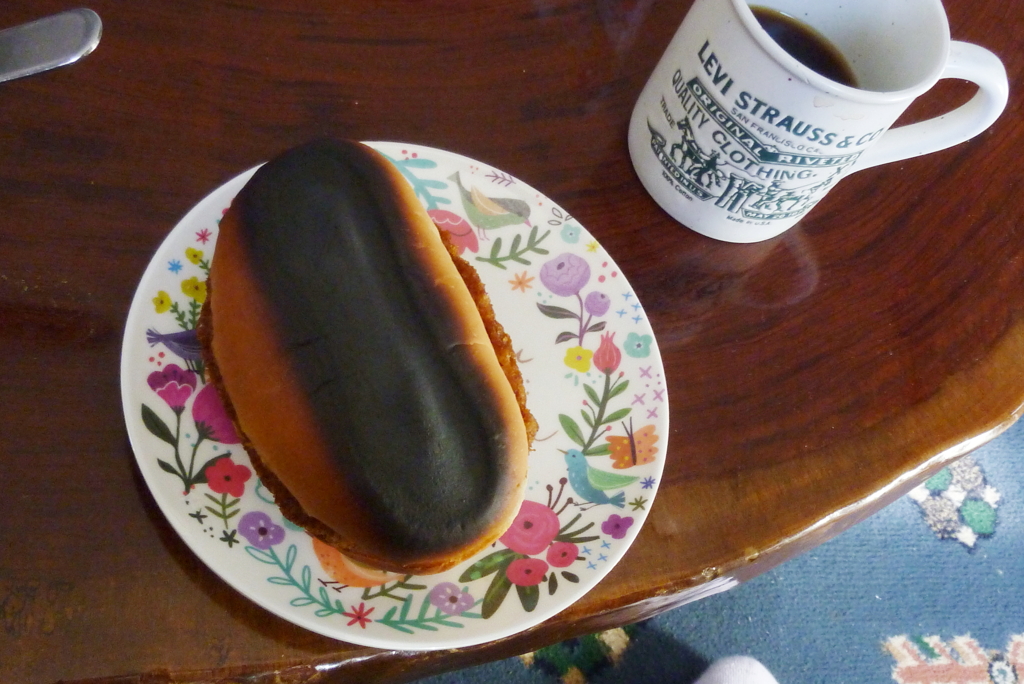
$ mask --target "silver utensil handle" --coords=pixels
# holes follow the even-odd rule
[[[63,12],[0,31],[0,82],[6,81],[30,75],[72,63],[91,52],[99,43],[102,27],[100,17],[90,9],[80,8]]]

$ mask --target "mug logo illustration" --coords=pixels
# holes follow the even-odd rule
[[[820,154],[822,148],[806,142],[818,139],[821,146],[829,144],[828,135],[804,122],[781,116],[780,111],[744,92],[728,106],[697,77],[685,80],[680,71],[675,71],[672,86],[681,112],[663,96],[660,104],[664,122],[647,122],[651,137],[651,148],[663,169],[662,175],[679,193],[692,199],[710,202],[726,211],[732,220],[759,224],[799,216],[810,210],[860,153]],[[730,79],[718,92],[726,95],[733,83]],[[782,136],[781,132],[794,133],[795,128],[796,141]],[[658,128],[665,123],[669,127],[667,134]]]

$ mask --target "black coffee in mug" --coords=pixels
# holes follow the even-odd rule
[[[826,38],[813,28],[794,18],[776,10],[761,6],[750,6],[751,10],[761,26],[781,48],[804,65],[825,77],[847,86],[856,87],[856,79],[849,64],[837,48]]]

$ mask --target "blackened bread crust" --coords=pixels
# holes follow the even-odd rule
[[[273,298],[275,274],[266,275],[247,224],[264,220],[244,191],[223,219],[208,290],[198,326],[210,380],[217,388],[257,472],[287,518],[353,559],[384,570],[421,574],[444,571],[490,544],[509,526],[523,497],[527,453],[538,426],[526,406],[526,392],[510,338],[496,319],[480,277],[431,222],[406,183],[388,161],[362,145],[329,143],[311,152],[314,160],[338,155],[370,176],[371,194],[394,195],[403,272],[409,270],[418,296],[430,298],[425,304],[432,326],[439,326],[446,358],[455,355],[453,377],[466,385],[470,402],[478,402],[492,451],[478,456],[486,461],[476,464],[472,446],[451,460],[443,453],[427,453],[395,464],[386,460],[398,450],[384,447],[378,452],[350,448],[340,427],[354,425],[316,405],[309,378],[302,376],[304,358],[296,357],[288,298]],[[380,417],[386,433],[399,433],[393,414],[404,407],[367,405],[365,401],[347,412]],[[440,499],[478,498],[462,515],[455,504],[434,511]],[[262,192],[279,189],[272,178],[256,186]],[[394,497],[391,490],[397,481],[407,492]],[[372,470],[377,462],[389,475],[378,477]],[[462,470],[479,471],[480,476],[462,477]],[[356,328],[347,334],[367,335]],[[463,421],[461,414],[445,422]]]

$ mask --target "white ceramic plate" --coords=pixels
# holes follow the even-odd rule
[[[186,215],[161,245],[141,280],[127,320],[122,357],[123,404],[130,439],[143,477],[171,525],[204,563],[244,595],[280,617],[321,634],[357,644],[390,649],[433,649],[463,647],[505,637],[535,625],[572,604],[600,581],[625,554],[647,516],[661,476],[666,449],[668,406],[661,358],[643,308],[616,264],[586,230],[544,195],[498,169],[446,151],[396,143],[371,143],[402,171],[437,224],[448,231],[486,284],[497,316],[513,339],[528,392],[528,405],[541,425],[529,464],[527,500],[511,530],[491,547],[447,572],[429,576],[399,576],[361,568],[335,555],[318,553],[308,535],[285,520],[257,478],[203,373],[193,334],[221,216],[255,169],[245,172],[214,191]]]

